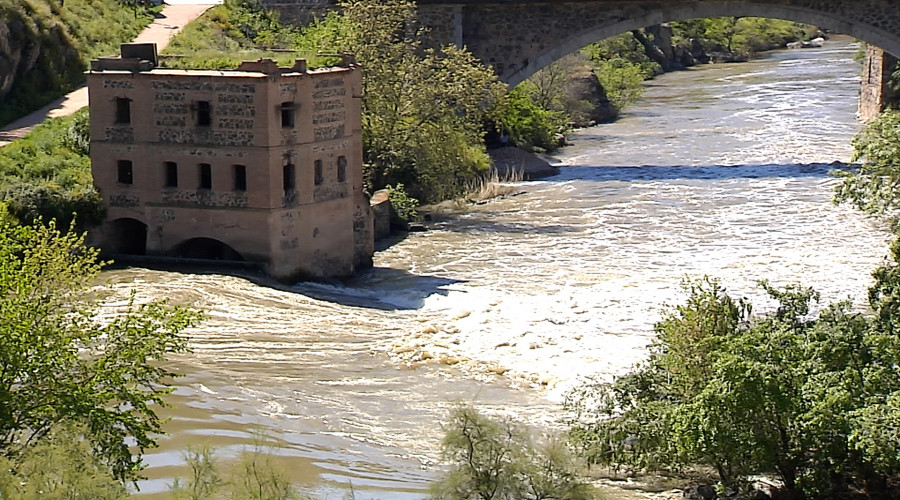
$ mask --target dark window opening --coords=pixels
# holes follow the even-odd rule
[[[220,241],[208,238],[199,237],[191,239],[183,242],[172,249],[168,254],[177,257],[196,259],[234,261],[244,261],[243,257],[232,247]]]
[[[323,164],[322,160],[315,160],[314,165],[314,185],[320,185],[324,182],[323,169]]]
[[[178,187],[178,168],[177,163],[173,162],[164,162],[165,174],[165,187]]]
[[[247,185],[246,166],[242,165],[234,165],[234,191],[247,191]]]
[[[131,112],[130,107],[131,99],[125,98],[116,98],[116,106],[115,123],[120,124],[127,124],[131,123]]]
[[[203,163],[199,165],[199,189],[208,190],[212,189],[212,184],[211,165]]]
[[[347,160],[345,156],[339,156],[337,162],[337,181],[342,183],[346,181]]]
[[[295,127],[295,113],[296,105],[292,102],[284,102],[281,106],[281,124],[283,128],[291,128]]]
[[[285,192],[293,191],[295,188],[295,165],[290,163],[283,165],[283,186]]]
[[[117,177],[118,183],[130,185],[133,184],[133,163],[129,160],[119,160],[117,164]]]
[[[197,126],[211,126],[211,105],[209,101],[199,101],[196,103],[197,115]]]
[[[111,254],[146,255],[147,230],[147,226],[138,220],[127,218],[118,219],[109,224],[109,231],[104,239],[104,250]]]

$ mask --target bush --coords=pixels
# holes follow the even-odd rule
[[[594,498],[594,491],[573,472],[574,468],[566,447],[563,443],[552,440],[542,446],[535,445],[525,430],[509,421],[496,421],[483,416],[471,407],[459,406],[452,411],[443,442],[444,458],[451,462],[451,470],[432,486],[434,499],[447,500],[491,499],[504,500],[538,500],[543,499],[580,500]]]
[[[270,455],[265,454],[261,442],[251,450],[243,451],[237,462],[223,465],[216,460],[212,450],[207,447],[189,447],[185,453],[185,459],[192,472],[192,476],[185,480],[177,478],[170,487],[174,500],[213,500],[224,498],[247,500],[298,500],[299,496],[289,482],[287,474],[273,463]]]
[[[510,141],[515,145],[524,149],[539,152],[556,149],[559,145],[557,134],[566,129],[567,118],[563,113],[546,109],[537,104],[534,95],[536,90],[534,84],[528,80],[520,84],[509,93],[505,110],[502,120],[503,127],[509,135]]]
[[[0,498],[23,500],[66,500],[80,498],[88,498],[92,500],[118,500],[128,497],[128,492],[121,482],[115,480],[110,476],[104,463],[93,453],[90,444],[82,438],[86,430],[77,426],[64,426],[56,429],[34,446],[13,457],[0,457]]]

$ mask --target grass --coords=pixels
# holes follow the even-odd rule
[[[37,109],[82,84],[85,80],[84,72],[90,58],[117,53],[119,44],[133,39],[153,18],[160,7],[127,7],[118,0],[0,0],[0,17],[7,25],[22,29],[8,31],[5,40],[9,45],[9,54],[0,49],[0,59],[15,59],[14,52],[36,43],[39,55],[30,70],[18,76],[8,94],[0,98],[0,124],[6,124]]]

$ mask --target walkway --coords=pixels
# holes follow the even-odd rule
[[[158,51],[162,51],[166,47],[173,36],[183,29],[183,27],[214,5],[222,2],[222,0],[166,0],[166,5],[156,19],[135,38],[134,42],[144,43],[156,42]],[[0,129],[0,147],[7,145],[14,140],[22,138],[47,118],[67,116],[88,105],[88,94],[86,84],[27,116],[21,118]]]

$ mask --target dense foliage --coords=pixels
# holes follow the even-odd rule
[[[97,261],[98,250],[86,247],[82,236],[72,231],[64,233],[53,224],[19,225],[0,208],[0,404],[0,454],[12,462],[58,431],[75,427],[81,431],[77,436],[112,476],[121,480],[135,479],[141,467],[141,451],[155,445],[154,434],[160,432],[160,420],[154,411],[165,402],[161,398],[171,390],[166,383],[174,374],[157,363],[171,353],[186,351],[186,340],[178,333],[196,322],[197,315],[181,307],[167,306],[163,301],[137,305],[133,299],[112,317],[100,316],[97,291],[90,286],[103,265]]]
[[[836,190],[835,203],[847,202],[869,214],[884,214],[894,218],[900,205],[898,190],[900,186],[900,113],[893,111],[887,111],[867,124],[853,140],[854,150],[853,160],[864,160],[858,171],[837,171],[832,173],[842,179]]]
[[[3,148],[3,153],[0,157],[0,201],[5,203],[10,213],[23,223],[30,223],[41,216],[44,220],[56,220],[60,226],[67,227],[73,220],[73,215],[77,214],[78,227],[86,227],[99,223],[104,215],[102,201],[93,185],[88,147],[89,141],[87,108],[69,117],[47,120],[26,137]]]
[[[900,372],[895,368],[900,360],[900,340],[895,329],[896,295],[900,287],[900,273],[896,262],[878,270],[870,295],[874,318],[855,313],[847,302],[832,304],[812,315],[818,296],[813,290],[794,285],[779,290],[764,282],[759,283],[779,305],[773,313],[752,317],[749,302],[732,299],[717,282],[709,280],[687,284],[688,302],[670,309],[656,326],[658,336],[647,362],[634,372],[608,384],[589,385],[574,394],[568,405],[577,415],[571,434],[591,462],[647,469],[676,469],[702,465],[714,469],[724,485],[738,489],[749,474],[776,473],[787,490],[800,491],[810,498],[830,498],[855,489],[884,494],[896,487],[900,474],[895,432],[900,416]],[[894,245],[894,258],[900,257],[900,246]]]
[[[785,47],[788,42],[811,39],[819,35],[818,28],[808,25],[784,20],[753,17],[724,17],[722,18],[702,18],[670,23],[674,34],[673,43],[689,44],[691,40],[697,40],[703,48],[710,52],[726,51],[749,55],[762,51]]]
[[[549,93],[547,89],[548,84],[543,87],[539,86],[531,80],[526,80],[509,92],[504,114],[501,120],[504,131],[509,134],[509,138],[512,144],[524,149],[535,151],[545,151],[555,149],[558,145],[557,134],[567,129],[569,118],[568,110],[563,103],[559,103],[557,96],[564,95],[567,89],[561,90],[545,98]]]
[[[158,7],[140,5],[128,6],[118,0],[0,0],[0,18],[7,29],[3,30],[7,52],[5,60],[9,63],[17,51],[38,56],[31,71],[16,74],[12,90],[0,102],[0,125],[36,109],[84,82],[84,72],[90,59],[103,55],[114,55],[118,53],[119,44],[131,40],[151,21]],[[23,71],[22,67],[9,69]]]

